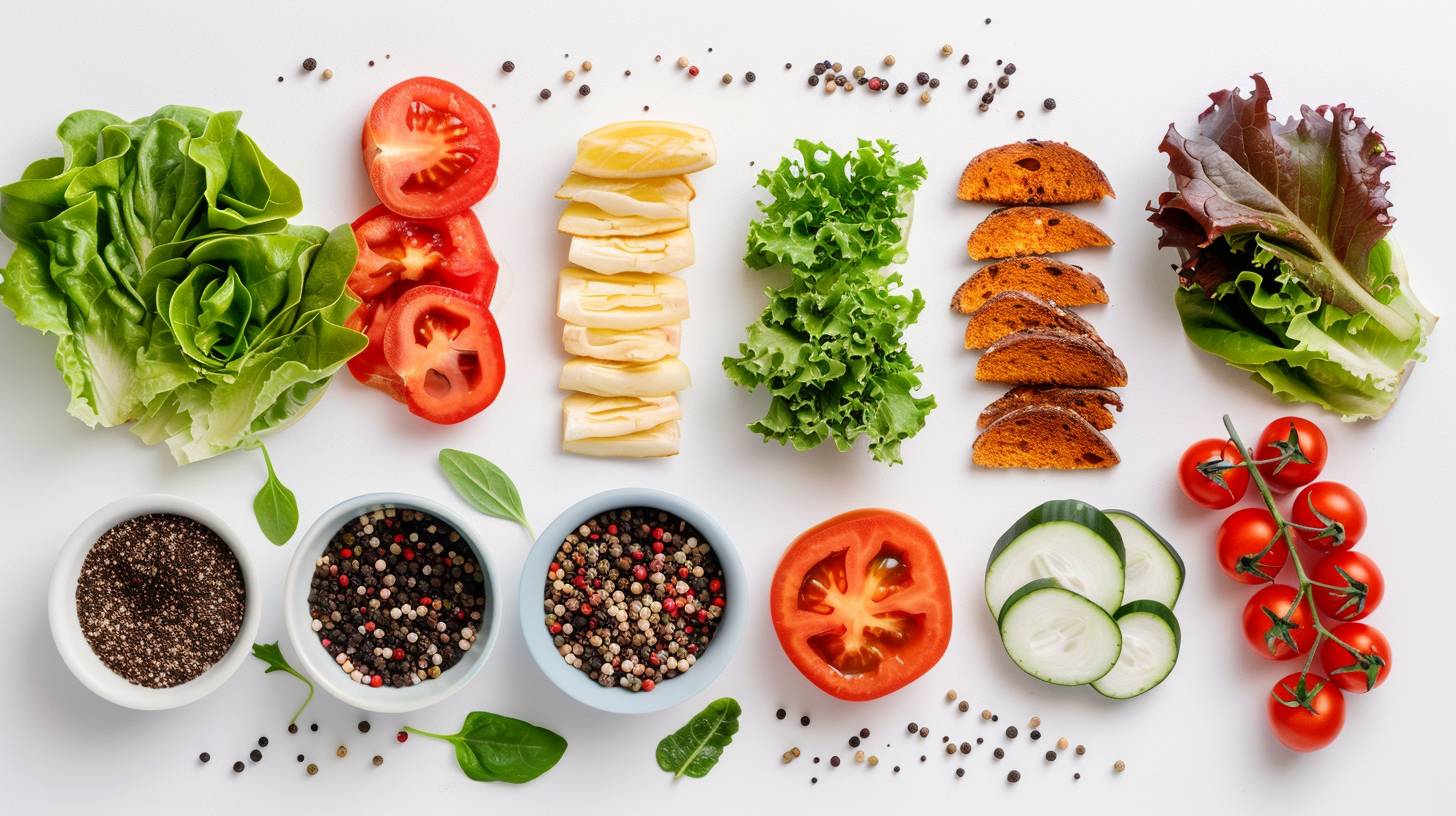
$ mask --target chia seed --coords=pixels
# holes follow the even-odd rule
[[[125,520],[101,535],[84,558],[75,592],[76,608],[82,632],[94,653],[109,669],[130,683],[150,688],[170,688],[203,674],[225,655],[240,632],[247,596],[239,563],[229,547],[213,530],[190,518],[172,514],[148,514]]]

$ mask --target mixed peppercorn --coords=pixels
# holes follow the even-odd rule
[[[657,683],[690,670],[711,642],[724,613],[727,597],[722,568],[708,541],[686,521],[664,511],[645,508],[626,508],[605,512],[582,524],[560,544],[546,575],[543,604],[544,622],[562,659],[604,687],[616,686],[632,691],[651,692]]]
[[[389,507],[356,517],[337,532],[316,562],[309,593],[311,627],[341,669],[355,682],[374,687],[406,687],[437,677],[457,663],[477,641],[485,606],[484,577],[476,556],[457,531],[430,515],[417,510]]]

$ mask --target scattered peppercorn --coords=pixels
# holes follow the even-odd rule
[[[302,65],[303,70],[310,72],[314,71],[317,67],[317,60],[311,56],[303,60]]]
[[[991,718],[992,723],[993,722],[998,722],[999,720],[999,715],[997,715],[993,714]]]
[[[306,768],[306,773],[310,776],[316,775],[318,772],[318,766],[313,763],[309,763]]]
[[[972,78],[967,81],[967,88],[973,90],[979,87],[979,80]]]
[[[980,716],[982,720],[991,720],[993,716],[992,712],[988,709],[982,711]]]
[[[809,726],[811,721],[809,715],[803,715],[800,719],[800,725],[805,727]]]
[[[576,71],[569,69],[564,72],[563,77],[563,82],[569,82],[573,81],[576,76]]]
[[[809,86],[813,87],[819,84],[819,75],[810,75],[807,80]]]
[[[870,755],[867,760],[868,766],[874,767],[878,765],[879,761],[878,757],[875,755]]]
[[[948,755],[954,755],[957,751],[957,747],[953,744],[946,743],[945,748],[945,753]]]
[[[1041,718],[1038,716],[1032,716],[1028,722],[1028,728],[1037,728],[1041,723]]]
[[[946,44],[941,47],[940,52],[941,56],[950,56],[954,50],[950,44]]]
[[[1018,110],[1016,113],[1016,118],[1021,119],[1025,117],[1025,110]]]
[[[944,735],[942,738],[942,743],[946,743],[950,741],[950,737],[948,735]]]
[[[249,754],[249,758],[252,762],[256,763],[262,760],[263,755],[261,751],[257,749],[253,749]]]
[[[921,726],[918,732],[920,737],[925,738],[929,736],[930,730],[927,726]]]
[[[919,761],[923,763],[927,761],[927,756],[922,754],[919,759]]]
[[[284,82],[284,77],[280,75],[280,76],[277,77],[277,82],[280,83]]]
[[[861,741],[859,737],[853,735],[848,739],[848,743],[850,747],[857,747],[860,745]]]
[[[1014,63],[1007,63],[1003,69],[1004,73],[1008,75],[1016,73],[1016,67]]]
[[[1054,98],[1047,97],[1042,104],[1044,110],[1050,111],[1055,109],[1057,104]]]
[[[583,97],[588,96],[591,92],[591,87],[587,84],[582,84],[578,90],[578,94]]]
[[[983,744],[984,740],[985,739],[981,737],[977,737],[976,740],[976,744],[979,745]]]
[[[288,734],[297,734],[299,729],[296,723],[290,723],[287,728]]]
[[[402,730],[398,731],[395,737],[398,743],[405,743],[408,739],[409,736],[408,732]]]
[[[863,739],[867,739],[870,735],[870,730],[866,727],[862,727],[859,732],[859,736]]]
[[[700,72],[699,68],[695,65],[688,67],[688,72],[689,76],[694,77],[698,76]]]
[[[865,752],[862,750],[857,750],[854,755],[854,759],[857,764],[862,764],[865,762],[866,756]]]
[[[345,745],[340,745],[336,750],[336,757],[343,758],[347,756],[348,750]]]
[[[624,77],[629,77],[633,74],[632,73],[630,69],[626,69],[625,71],[624,69]]]
[[[1085,745],[1078,744],[1075,749],[1075,753],[1079,756],[1085,755],[1086,749]]]
[[[1009,77],[1003,75],[997,78],[996,83],[997,87],[1003,89],[1009,87],[1010,82]]]
[[[265,735],[257,740],[257,744],[261,747],[265,748],[268,746],[269,742],[268,738]]]
[[[752,83],[756,81],[756,73],[752,71],[747,71],[744,75],[744,80],[748,83]]]
[[[896,765],[892,767],[892,772],[896,774],[900,773],[901,769],[901,766],[897,765]]]
[[[1113,767],[1114,772],[1119,774],[1124,772],[1126,768],[1126,763],[1120,759],[1114,762]]]
[[[232,770],[236,773],[240,773],[244,770],[245,766],[242,761],[237,761],[232,765]]]
[[[834,62],[829,66],[831,70],[837,74],[842,71],[842,64],[838,62]]]
[[[588,60],[584,60],[581,64],[581,70],[584,72],[588,72],[592,70],[593,66],[592,62]]]
[[[384,761],[383,757],[380,755],[375,755],[372,759],[372,764],[377,767],[382,765]]]
[[[1021,776],[1020,772],[1016,770],[1011,770],[1007,776],[1007,782],[1014,784],[1020,781]]]
[[[997,59],[996,61],[996,65],[999,66],[1003,65],[1003,60],[1001,59]]]
[[[897,94],[901,95],[905,95],[909,90],[908,84],[904,82],[901,82],[896,85],[896,90]]]
[[[327,68],[322,71],[321,78],[324,80],[330,80],[334,77],[334,72],[332,68]]]
[[[371,729],[371,725],[369,721],[365,720],[360,720],[357,725],[357,730],[361,733],[367,734]]]
[[[1065,750],[1068,746],[1068,740],[1064,737],[1058,739],[1056,745],[1059,750]]]
[[[963,713],[968,712],[970,706],[968,701],[962,700],[957,707],[960,712]]]
[[[1034,729],[1030,731],[1029,735],[1032,740],[1039,740],[1041,736],[1041,731]]]
[[[731,73],[727,73],[725,72],[722,76],[720,82],[724,85],[728,85],[732,83],[733,79]]]
[[[318,723],[312,723],[310,726],[310,730],[313,732],[317,732],[319,729]]]
[[[515,63],[510,60],[505,60],[501,66],[501,70],[506,73],[512,73],[515,69]]]
[[[972,748],[971,744],[968,742],[962,742],[959,747],[960,753],[964,754],[968,754],[971,752]]]
[[[965,773],[965,768],[957,768],[955,772],[956,777],[960,778],[964,777]]]
[[[305,754],[298,754],[296,757],[296,761],[299,763],[303,763],[305,760]]]
[[[786,710],[782,708],[778,708],[775,713],[776,719],[780,720],[784,720],[786,718],[787,714]]]
[[[917,73],[915,78],[918,85],[925,85],[929,83],[930,79],[930,75],[926,72],[922,71]]]
[[[924,91],[920,96],[919,101],[923,104],[929,104],[931,100],[931,95],[928,91]]]
[[[992,19],[988,17],[989,18],[985,18],[985,23],[986,25],[990,25],[992,21]]]
[[[689,59],[685,56],[681,56],[677,59],[676,63],[679,68],[685,69],[689,67],[690,63]]]
[[[961,56],[960,63],[962,65],[968,65],[970,59],[969,54],[964,54]]]
[[[830,757],[829,764],[833,767],[838,767],[841,763],[840,757],[836,755]]]
[[[1078,772],[1073,774],[1073,778],[1075,782],[1075,780],[1080,780],[1081,776],[1080,772]]]
[[[1051,750],[1047,750],[1045,754],[1046,761],[1050,762],[1055,761],[1057,757],[1057,753]]]
[[[916,733],[919,729],[918,724],[912,721],[907,726],[907,732],[911,734]]]
[[[1008,726],[1005,730],[1005,734],[1007,738],[1011,739],[1015,739],[1018,735],[1018,729],[1014,726]]]
[[[993,750],[993,756],[998,760],[1004,758],[1005,752],[1003,748],[998,747]]]
[[[208,763],[210,760],[210,754],[207,752],[203,752],[199,754],[199,761],[204,764]]]

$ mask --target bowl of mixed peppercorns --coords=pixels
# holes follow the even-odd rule
[[[404,494],[376,493],[345,500],[321,516],[303,537],[288,571],[284,603],[287,633],[304,669],[329,693],[352,706],[380,713],[408,712],[439,702],[466,685],[483,665],[497,637],[501,595],[486,549],[477,543],[454,512],[432,500]]]
[[[593,708],[616,713],[644,713],[668,708],[704,690],[726,666],[741,638],[747,619],[746,581],[742,564],[725,530],[700,508],[670,493],[625,487],[593,495],[565,510],[542,534],[527,557],[520,583],[520,621],[530,654],[546,676],[567,695]]]

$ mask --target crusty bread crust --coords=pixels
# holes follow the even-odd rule
[[[976,371],[976,380],[1014,384],[1051,385],[1106,388],[1127,386],[1127,372],[1123,363],[1109,347],[1098,339],[1053,328],[1020,331],[1006,336],[992,344],[979,359]]]
[[[975,260],[1061,253],[1089,247],[1109,247],[1114,242],[1093,224],[1069,212],[1050,207],[1034,206],[1014,206],[995,210],[972,231],[967,244],[969,256]]]
[[[984,429],[997,419],[1010,411],[1033,405],[1052,405],[1074,411],[1100,431],[1109,430],[1115,423],[1115,418],[1108,405],[1120,413],[1123,406],[1122,400],[1116,392],[1108,389],[1053,386],[1016,386],[985,408],[976,421],[978,428]]]
[[[955,291],[951,305],[954,310],[966,314],[972,313],[997,294],[1010,291],[1027,292],[1066,307],[1108,303],[1109,298],[1103,283],[1096,275],[1086,272],[1080,267],[1045,257],[1029,256],[998,261],[982,266]]]
[[[1033,139],[988,149],[972,159],[963,172],[957,194],[961,200],[1001,204],[1060,204],[1097,201],[1105,196],[1116,198],[1106,175],[1090,158],[1065,143],[1040,141]]]
[[[1075,412],[1058,406],[1034,405],[1010,411],[990,424],[973,443],[972,462],[977,466],[996,468],[1057,469],[1061,470],[1109,468],[1119,463],[1120,458],[1109,440],[1103,434]]]
[[[1097,338],[1097,333],[1092,325],[1075,313],[1062,308],[1052,301],[1024,291],[1014,290],[996,294],[969,316],[963,343],[967,349],[985,349],[1002,337],[1020,330],[1052,327]]]

